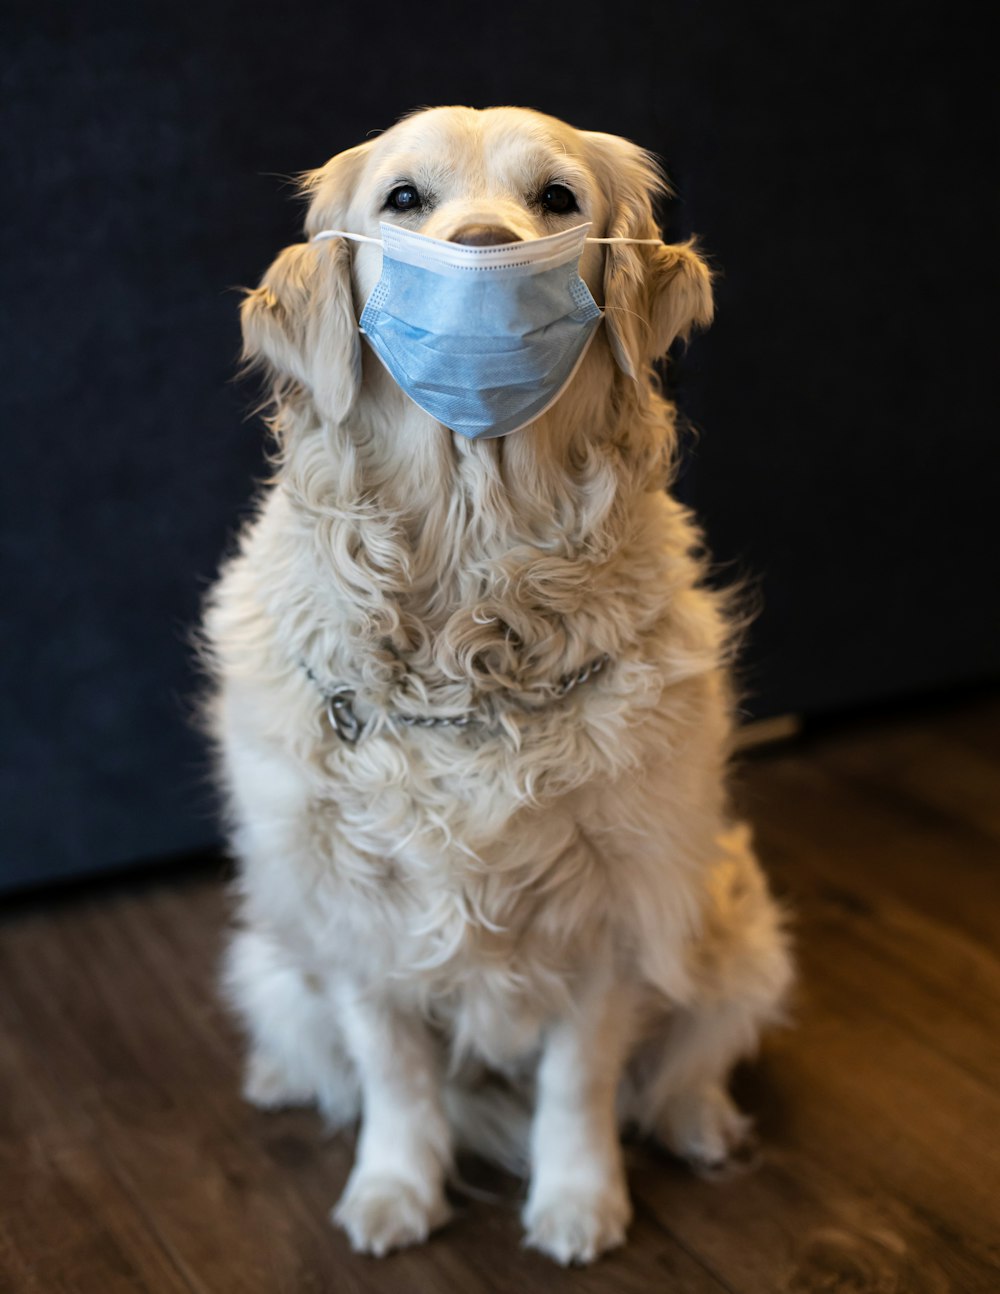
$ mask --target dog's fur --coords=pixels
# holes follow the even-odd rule
[[[534,1102],[522,1148],[531,1165],[524,1219],[529,1242],[561,1261],[586,1261],[621,1241],[630,1215],[618,1131],[630,1124],[702,1166],[721,1163],[746,1129],[726,1093],[727,1072],[777,1014],[791,976],[783,932],[743,827],[729,817],[724,778],[732,721],[726,666],[730,635],[724,601],[703,586],[698,530],[667,492],[675,446],[674,408],[659,393],[650,362],[712,313],[710,275],[692,244],[587,246],[580,269],[607,317],[570,387],[540,420],[510,437],[469,443],[443,428],[409,401],[358,337],[356,318],[379,273],[379,250],[337,240],[286,247],[242,306],[245,352],[269,377],[276,448],[275,478],[210,600],[205,631],[216,685],[208,711],[221,754],[240,872],[240,926],[229,951],[225,982],[251,1039],[245,1095],[260,1106],[313,1101],[337,1124],[364,1113],[354,1169],[335,1214],[357,1248],[377,1253],[424,1238],[448,1213],[444,1193],[457,1136],[472,1137],[509,1161],[518,1155],[517,1092]],[[502,225],[528,240],[590,219],[598,236],[657,237],[651,200],[666,187],[649,155],[618,137],[579,131],[529,110],[447,108],[419,112],[305,177],[309,233],[331,226],[375,236],[382,217],[446,240],[473,222]],[[366,732],[356,747],[343,743],[328,724],[318,683],[353,687]],[[387,191],[406,180],[430,195],[424,210],[406,217],[382,211]],[[554,181],[573,189],[581,212],[555,217],[538,207],[537,194]],[[467,729],[405,727],[397,716],[471,712],[480,720]],[[557,682],[603,652],[611,658],[603,672],[560,699]]]

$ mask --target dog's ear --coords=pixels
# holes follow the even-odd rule
[[[276,393],[292,379],[310,393],[319,415],[334,422],[342,420],[350,410],[360,386],[360,344],[354,310],[351,276],[351,255],[345,240],[333,239],[315,243],[296,244],[283,250],[268,269],[259,287],[247,293],[242,306],[243,356],[248,365],[266,369]],[[342,227],[365,146],[340,155],[302,178],[302,189],[313,196],[305,225],[309,234],[328,226]]]
[[[294,245],[283,249],[266,273],[259,287],[247,293],[242,306],[243,357],[250,367],[264,367],[276,392],[292,379],[310,392],[319,415],[335,422],[343,419],[352,405],[359,387],[360,345],[354,311],[350,275],[350,255],[341,239],[322,243]]]
[[[711,272],[692,239],[680,244],[666,244],[654,249],[648,283],[650,360],[663,356],[677,337],[686,340],[694,327],[707,327],[711,322],[714,310]]]
[[[310,201],[305,224],[307,233],[311,236],[323,229],[334,228],[345,228],[349,208],[365,162],[371,150],[372,143],[364,143],[336,155],[321,167],[302,173],[299,177],[300,192]]]
[[[636,380],[649,362],[665,353],[676,336],[686,337],[693,326],[708,324],[712,314],[711,278],[707,267],[691,243],[655,246],[625,243],[606,245],[604,280],[605,327],[610,348],[621,370]],[[590,163],[611,203],[605,236],[656,240],[660,237],[653,213],[653,199],[670,191],[666,180],[653,157],[626,139],[590,131],[584,134]]]

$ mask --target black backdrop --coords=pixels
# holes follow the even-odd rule
[[[300,213],[281,177],[316,164],[421,103],[523,104],[634,139],[662,155],[681,195],[668,214],[672,234],[697,231],[720,270],[718,323],[680,365],[681,401],[698,428],[681,487],[703,517],[722,572],[756,579],[762,605],[743,667],[750,711],[819,713],[995,674],[999,639],[993,535],[998,483],[991,324],[996,294],[995,134],[988,104],[988,41],[967,22],[920,3],[834,4],[491,5],[151,3],[8,3],[2,21],[4,265],[2,285],[4,657],[0,884],[17,885],[178,854],[217,837],[204,748],[185,718],[195,686],[185,635],[260,468],[260,427],[244,418],[251,394],[235,386],[237,285],[255,282],[278,247],[299,237]]]

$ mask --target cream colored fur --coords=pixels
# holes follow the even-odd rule
[[[263,1106],[314,1100],[338,1124],[363,1114],[355,1167],[335,1215],[357,1248],[377,1253],[421,1239],[442,1220],[456,1128],[516,1154],[516,1106],[463,1099],[484,1065],[533,1095],[527,1240],[562,1262],[586,1261],[623,1240],[629,1214],[618,1127],[634,1124],[703,1166],[720,1163],[746,1126],[724,1094],[728,1072],[778,1012],[791,975],[784,937],[744,829],[731,822],[724,784],[732,718],[726,672],[730,635],[724,601],[704,587],[699,534],[689,514],[667,492],[675,447],[674,408],[659,395],[650,362],[712,314],[710,276],[694,246],[587,246],[581,270],[607,317],[570,387],[537,423],[508,437],[471,443],[447,431],[410,402],[359,338],[355,320],[379,273],[379,250],[335,240],[285,248],[242,308],[246,355],[269,377],[276,453],[274,478],[211,597],[205,631],[216,686],[210,703],[240,867],[239,923],[227,960],[227,990],[250,1035],[246,1095]],[[471,223],[503,224],[526,240],[590,219],[596,235],[657,236],[650,200],[665,187],[650,157],[631,144],[521,109],[423,111],[307,176],[307,232],[333,226],[375,236],[387,191],[406,180],[433,196],[433,205],[399,221],[444,239]],[[368,731],[354,748],[335,736],[307,668],[323,683],[351,685]],[[406,728],[391,715],[446,715],[469,710],[482,721],[467,730]],[[574,190],[581,213],[556,218],[533,201],[554,180]],[[561,701],[557,681],[605,651],[612,663]]]

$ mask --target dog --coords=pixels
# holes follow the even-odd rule
[[[588,1262],[623,1242],[631,1215],[620,1140],[625,1129],[653,1137],[700,1169],[719,1168],[746,1137],[748,1123],[726,1094],[730,1069],[781,1016],[793,971],[783,920],[726,794],[732,727],[733,612],[724,594],[707,588],[701,536],[689,512],[668,493],[678,447],[674,407],[660,391],[652,363],[712,316],[711,274],[694,243],[662,244],[652,205],[667,186],[652,157],[632,143],[519,108],[421,110],[303,177],[308,240],[283,249],[241,308],[246,360],[266,376],[275,472],[208,601],[203,631],[213,682],[206,715],[217,747],[238,871],[237,925],[225,958],[224,989],[249,1038],[244,1096],[261,1108],[313,1102],[338,1127],[361,1117],[354,1167],[333,1215],[357,1250],[378,1255],[423,1240],[446,1220],[455,1149],[469,1144],[530,1176],[522,1217],[528,1243],[563,1264]],[[381,274],[381,222],[459,247],[526,245],[588,222],[595,236],[628,241],[583,244],[578,271],[603,315],[571,379],[548,410],[511,435],[467,440],[411,400],[357,329],[359,317]]]

